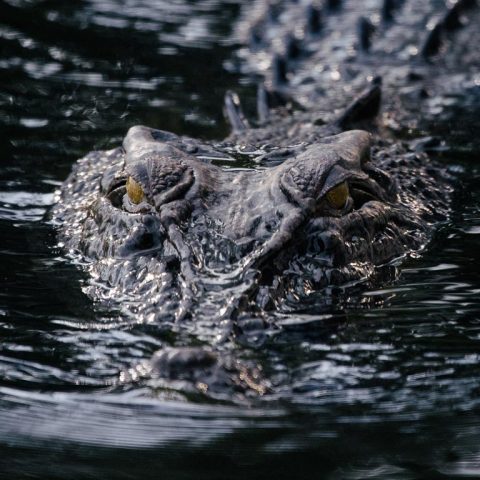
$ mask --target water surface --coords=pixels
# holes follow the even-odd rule
[[[135,326],[106,305],[93,303],[82,291],[86,276],[56,245],[55,233],[47,218],[56,191],[76,159],[90,150],[117,146],[130,125],[141,124],[207,139],[224,137],[228,132],[222,117],[222,96],[231,87],[242,93],[248,105],[254,104],[254,79],[226,70],[235,55],[230,31],[242,1],[206,1],[80,0],[74,1],[0,1],[0,220],[2,233],[0,247],[0,478],[92,478],[254,478],[478,478],[480,474],[480,370],[480,278],[478,274],[480,225],[478,152],[473,143],[465,151],[461,128],[456,128],[458,147],[438,159],[461,174],[453,212],[425,251],[404,260],[400,269],[385,267],[380,285],[314,295],[301,312],[276,313],[277,332],[255,354],[275,384],[289,387],[243,405],[228,401],[215,403],[160,388],[146,381],[120,389],[112,384],[119,371],[150,357],[161,344],[156,326]]]

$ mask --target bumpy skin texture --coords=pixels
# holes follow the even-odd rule
[[[399,140],[404,133],[430,125],[430,118],[448,121],[448,112],[431,108],[442,104],[446,88],[459,91],[459,103],[468,97],[468,89],[473,85],[475,56],[466,51],[466,67],[448,55],[464,15],[476,2],[461,2],[447,10],[437,2],[379,2],[369,2],[362,14],[380,13],[375,30],[367,19],[359,20],[354,2],[325,2],[323,9],[300,2],[282,1],[271,4],[260,1],[238,29],[250,47],[240,52],[246,68],[259,73],[258,65],[266,65],[264,84],[259,88],[257,129],[250,127],[234,94],[227,94],[225,109],[234,131],[224,142],[208,143],[141,126],[131,128],[119,148],[106,152],[92,152],[78,162],[63,186],[53,216],[58,225],[61,242],[73,254],[86,260],[92,281],[86,291],[95,299],[112,304],[139,322],[159,324],[179,331],[179,344],[187,344],[191,334],[205,344],[219,344],[247,330],[263,328],[262,311],[289,308],[329,285],[360,281],[373,276],[377,267],[425,246],[438,222],[447,218],[452,187],[444,171],[433,164],[418,147],[419,143]],[[166,378],[177,378],[190,370],[192,382],[199,382],[199,370],[249,390],[262,393],[266,387],[244,372],[253,370],[206,350],[174,348],[153,358],[150,366]],[[243,152],[255,169],[219,168]],[[142,202],[133,203],[125,191],[128,177],[142,187]],[[331,193],[348,185],[348,198],[332,204]],[[380,107],[381,88],[379,79],[367,82],[380,73],[383,77],[383,106],[377,121],[372,121]],[[431,18],[436,19],[437,31],[429,34],[421,27]],[[357,37],[341,34],[359,29]],[[197,358],[198,369],[190,369]]]

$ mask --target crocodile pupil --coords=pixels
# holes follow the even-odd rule
[[[347,182],[343,182],[327,192],[326,197],[327,200],[332,207],[336,209],[340,209],[344,207],[347,201],[349,195],[349,191]]]
[[[135,204],[139,204],[143,199],[144,197],[144,193],[142,188],[132,177],[128,177],[126,184],[126,190],[129,198],[131,202]]]

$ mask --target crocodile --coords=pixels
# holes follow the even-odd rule
[[[175,344],[167,346],[141,367],[148,373],[172,380],[187,379],[204,392],[217,382],[258,393],[266,392],[255,365],[239,364],[233,357],[231,344],[252,333],[271,328],[264,312],[300,310],[312,296],[328,298],[330,286],[360,285],[374,278],[382,266],[397,266],[403,258],[426,247],[438,225],[448,217],[453,189],[451,175],[429,157],[426,150],[448,148],[445,142],[432,140],[432,133],[446,127],[453,94],[456,104],[468,103],[469,93],[478,86],[478,56],[465,46],[465,38],[477,38],[475,1],[462,0],[446,4],[437,1],[413,2],[391,0],[366,2],[360,17],[357,2],[330,0],[320,3],[280,0],[273,2],[257,1],[243,14],[235,37],[241,44],[236,59],[246,75],[261,77],[257,98],[258,119],[248,120],[234,91],[225,93],[224,111],[233,131],[225,140],[209,142],[143,126],[131,126],[121,146],[108,151],[93,151],[78,161],[59,192],[53,214],[61,246],[85,265],[91,278],[85,289],[92,298],[117,309],[133,322],[151,324],[176,333]],[[124,382],[133,377],[123,372]]]

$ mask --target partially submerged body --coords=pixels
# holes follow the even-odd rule
[[[466,89],[473,78],[468,71],[460,80],[451,74],[456,62],[446,59],[440,67],[427,61],[441,49],[441,42],[412,29],[416,37],[425,39],[411,59],[404,28],[390,18],[396,9],[390,2],[383,3],[380,46],[372,46],[373,26],[358,18],[348,2],[328,2],[331,18],[360,28],[356,51],[334,34],[339,29],[321,20],[315,7],[308,7],[303,33],[288,28],[289,20],[299,18],[302,8],[292,2],[278,2],[279,15],[271,20],[268,9],[248,21],[253,44],[246,62],[250,69],[263,58],[271,62],[258,97],[259,125],[252,129],[241,112],[236,95],[226,94],[226,110],[234,131],[224,142],[208,143],[145,127],[131,127],[121,147],[108,152],[92,152],[79,162],[64,185],[53,216],[60,225],[60,240],[71,252],[86,258],[93,281],[88,289],[93,298],[112,302],[135,321],[162,325],[180,332],[173,350],[158,354],[151,363],[166,378],[182,377],[177,368],[170,368],[168,359],[177,359],[201,391],[207,390],[197,372],[209,370],[208,378],[222,378],[250,391],[264,392],[264,385],[251,379],[246,368],[231,361],[229,353],[220,360],[212,351],[231,351],[225,343],[251,329],[265,328],[262,311],[282,308],[285,301],[301,304],[308,296],[329,286],[368,280],[379,267],[426,246],[438,222],[447,218],[452,188],[446,173],[417,148],[418,144],[398,139],[406,129],[424,128],[432,118],[431,98],[443,99],[442,81],[431,79],[427,93],[424,78],[436,70],[452,84]],[[253,169],[220,168],[219,163],[229,164],[232,151],[248,151]],[[373,77],[382,73],[384,105],[380,121],[373,121],[380,107],[381,82]],[[403,48],[388,49],[388,35],[404,39]],[[447,29],[449,16],[440,16],[442,38],[459,27]],[[192,334],[208,349],[185,348]],[[459,5],[458,20],[471,5]],[[229,375],[219,374],[227,363]],[[255,33],[263,25],[264,36]],[[281,35],[281,47],[273,40]],[[419,106],[422,97],[427,106]]]

